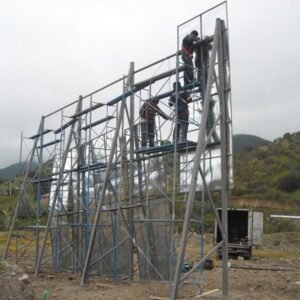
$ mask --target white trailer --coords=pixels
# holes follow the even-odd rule
[[[248,209],[239,209],[229,208],[228,211],[228,253],[229,257],[241,256],[249,260],[252,256],[252,250],[253,246],[261,246],[263,243],[263,212],[254,212]],[[215,220],[214,240],[215,244],[219,243],[222,240],[220,232],[217,225],[217,223]],[[222,257],[222,248],[218,248],[218,255]],[[221,220],[222,218],[221,209],[218,207],[218,212]]]

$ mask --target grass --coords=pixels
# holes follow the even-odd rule
[[[6,244],[8,233],[9,232],[0,232],[0,257],[2,257]]]
[[[290,194],[295,198],[300,199],[300,189],[299,189],[294,192]]]
[[[17,233],[15,231],[12,237],[8,251],[9,255],[11,255],[15,253],[16,249],[16,242],[15,238],[16,238],[14,234],[18,235],[18,249],[22,249],[25,245],[24,251],[26,251],[27,255],[33,256],[35,251],[36,243],[36,238],[35,234],[33,230],[18,230]],[[8,236],[8,232],[1,232],[0,230],[0,257],[2,257],[5,249]],[[51,246],[51,239],[49,234],[46,243],[46,245],[49,249]],[[40,235],[40,247],[42,241],[44,237],[44,232],[45,231],[41,230]]]
[[[0,258],[0,271],[3,271],[5,269],[6,265],[4,260]]]
[[[270,249],[262,248],[260,249],[254,249],[253,252],[253,256],[263,258],[280,259],[278,258],[289,259],[297,259],[300,257],[300,253],[299,251],[295,252],[293,252],[285,250],[275,249]]]

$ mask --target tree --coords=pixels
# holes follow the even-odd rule
[[[292,171],[287,175],[280,178],[279,177],[278,183],[278,187],[281,191],[285,191],[286,192],[291,193],[295,191],[300,188],[300,171]]]

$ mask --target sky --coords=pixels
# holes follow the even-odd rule
[[[77,99],[79,95],[85,95],[118,78],[127,73],[130,61],[134,61],[138,69],[175,52],[177,48],[177,25],[203,12],[222,1],[206,0],[155,0],[149,1],[132,0],[0,0],[0,92],[1,98],[0,121],[0,169],[19,161],[21,130],[26,137],[36,133],[41,117]],[[300,0],[228,0],[228,14],[233,120],[233,133],[253,134],[272,141],[288,132],[300,131],[300,107],[297,103],[300,93],[298,80],[300,76],[300,23],[299,19]]]

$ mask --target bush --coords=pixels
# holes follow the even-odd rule
[[[292,232],[297,230],[297,227],[294,221],[295,220],[285,219],[274,219],[264,223],[264,233],[271,234],[269,233],[288,232]]]
[[[260,184],[262,185],[259,185],[255,188],[254,193],[258,193],[262,194],[263,193],[267,193],[269,189],[270,188],[266,185],[264,184]]]
[[[300,173],[299,171],[296,171],[292,172],[287,175],[280,178],[279,177],[278,183],[277,185],[280,190],[286,192],[291,193],[295,191],[300,188]]]
[[[247,193],[249,191],[247,190],[243,187],[239,186],[235,186],[231,191],[231,194],[234,196],[241,196]]]

